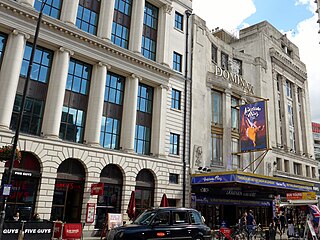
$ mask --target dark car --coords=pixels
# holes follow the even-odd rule
[[[106,240],[145,240],[150,239],[154,240],[158,239],[167,240],[171,239],[188,240],[212,240],[210,227],[205,224],[201,215],[199,212],[193,209],[183,208],[163,207],[165,208],[158,208],[145,210],[132,224],[128,224],[120,227],[115,228],[109,231]]]

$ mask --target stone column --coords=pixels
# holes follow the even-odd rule
[[[165,155],[165,147],[166,123],[167,101],[167,95],[168,87],[163,85],[159,85],[161,86],[156,87],[154,92],[153,113],[153,119],[157,119],[154,121],[152,121],[151,145],[151,153],[152,153],[156,156],[160,156],[164,157]],[[180,139],[181,141],[182,137],[182,135]]]
[[[134,150],[135,127],[136,127],[137,105],[137,101],[139,81],[140,77],[137,76],[133,74],[131,76],[126,79],[124,99],[123,112],[122,120],[121,141],[120,145],[122,149],[129,152],[133,152]]]
[[[103,0],[101,1],[100,10],[100,14],[97,32],[97,36],[102,38],[103,40],[107,40],[111,41],[112,26],[113,22],[114,10],[115,0]]]
[[[142,37],[143,29],[144,13],[145,1],[141,0],[136,0],[138,1],[133,1],[132,12],[132,16],[136,16],[133,18],[131,18],[130,38],[129,46],[129,50],[133,50],[132,51],[137,53],[141,53]]]
[[[16,31],[18,30],[14,30],[9,36],[7,42],[6,48],[4,52],[0,74],[0,128],[9,129],[16,93],[19,80],[20,73],[24,52],[26,41],[30,36],[22,32]]]
[[[160,9],[160,14],[158,35],[158,39],[157,62],[169,66],[169,49],[170,51],[169,45],[170,41],[169,40],[170,35],[170,31],[173,27],[169,25],[172,20],[171,15],[172,10],[172,6],[167,4]]]
[[[49,83],[43,122],[42,132],[45,137],[58,138],[59,136],[59,132],[63,105],[65,93],[66,83],[67,80],[70,57],[74,52],[63,47],[60,47],[55,53],[52,66],[52,70]]]
[[[231,91],[227,89],[224,94],[225,98],[223,100],[223,127],[224,131],[223,138],[223,143],[227,143],[223,145],[223,150],[224,165],[226,166],[226,170],[231,170],[232,168],[232,153],[231,146],[232,141],[231,136]]]
[[[60,20],[68,24],[75,25],[76,21],[77,14],[79,2],[79,0],[64,0],[62,6],[61,15]]]
[[[281,109],[281,125],[282,133],[281,131],[282,136],[282,140],[283,140],[282,144],[283,144],[285,150],[287,150],[289,147],[290,142],[289,129],[288,109],[288,105],[286,87],[286,78],[283,76],[282,76],[280,84],[280,95],[281,101],[280,99]]]
[[[88,104],[88,111],[86,125],[85,138],[86,144],[99,146],[100,131],[101,125],[102,117],[104,102],[105,87],[106,83],[107,69],[110,69],[110,66],[104,63],[100,62],[94,66],[93,71],[93,75],[91,83]]]
[[[293,87],[293,108],[294,114],[293,112],[294,120],[295,139],[295,151],[300,154],[303,153],[302,142],[301,122],[300,115],[301,108],[299,105],[298,89],[297,85],[294,84]],[[299,110],[300,107],[300,112]]]
[[[23,5],[30,7],[34,7],[34,4],[35,0],[19,0],[17,1]]]

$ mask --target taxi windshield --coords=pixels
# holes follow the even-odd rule
[[[149,211],[146,211],[139,215],[137,219],[132,223],[142,225],[146,225],[150,224],[151,221],[156,214],[156,211],[152,210],[147,210]]]

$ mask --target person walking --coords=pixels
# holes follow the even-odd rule
[[[278,230],[279,230],[279,234],[281,234],[280,223],[280,218],[278,213],[276,211],[276,213],[273,220],[276,233],[277,231]]]
[[[280,227],[280,235],[285,234],[286,224],[286,219],[283,213],[284,212],[281,212],[279,217]]]
[[[249,212],[246,217],[246,226],[248,233],[248,240],[254,239],[253,238],[254,232],[254,228],[256,224],[255,217],[254,219],[253,211],[251,210],[249,210]]]

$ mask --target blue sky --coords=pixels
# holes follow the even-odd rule
[[[294,0],[254,0],[253,2],[256,8],[256,13],[243,20],[250,25],[266,20],[278,29],[284,30],[285,31],[289,31],[294,29],[296,33],[296,28],[299,22],[312,17],[314,14],[308,9],[308,5],[296,4]]]
[[[311,114],[311,120],[320,123],[320,89],[319,85],[320,81],[320,36],[319,32],[318,16],[315,12],[317,6],[314,0],[223,0],[192,0],[193,13],[205,20],[208,28],[213,29],[217,27],[223,28],[233,34],[237,35],[238,31],[241,29],[266,20],[280,31],[287,34],[288,38],[299,47],[300,59],[305,64],[307,69]]]

